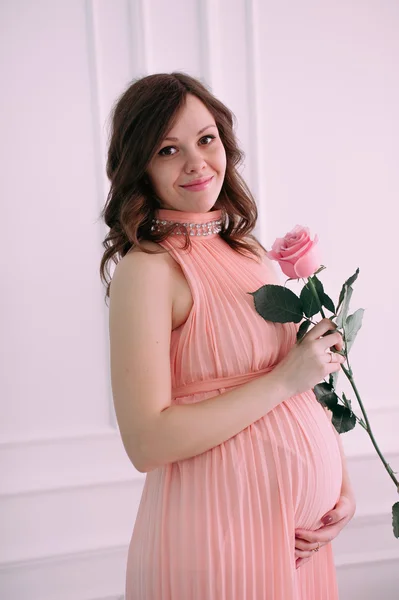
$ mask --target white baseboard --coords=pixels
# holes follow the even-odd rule
[[[396,559],[385,559],[372,562],[368,561],[354,564],[340,565],[337,569],[337,575],[339,591],[339,600],[398,600],[399,596],[399,561]]]
[[[123,600],[128,545],[113,546],[27,561],[16,561],[0,566],[0,587],[5,598],[24,600]],[[389,522],[389,513],[355,517],[353,520],[334,542],[335,561],[340,589],[340,600],[376,600],[380,598],[387,600],[397,600],[399,588],[399,542],[393,536]]]
[[[95,549],[68,555],[62,555],[30,561],[20,561],[0,566],[0,589],[2,593],[1,597],[10,600],[122,600],[124,593],[126,561],[128,546]]]

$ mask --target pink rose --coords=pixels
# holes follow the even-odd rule
[[[310,238],[310,233],[307,227],[297,225],[292,231],[286,234],[284,238],[277,238],[274,243],[271,250],[266,254],[270,259],[278,261],[283,273],[292,279],[307,278],[314,274],[320,266],[320,259],[317,245],[318,241],[317,234],[313,242]]]

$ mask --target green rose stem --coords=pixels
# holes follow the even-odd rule
[[[359,393],[353,378],[350,367],[349,371],[342,363],[341,367],[349,381],[354,391],[366,423],[366,430],[369,435],[377,453],[380,458],[393,482],[395,483],[398,492],[399,494],[399,483],[392,469],[383,456],[376,442],[364,407]],[[317,290],[311,278],[308,278],[308,282],[310,287],[319,307],[320,312],[323,318],[326,318],[323,309],[321,302],[318,295]],[[346,358],[349,359],[345,350]]]
[[[395,476],[393,471],[389,464],[387,463],[378,446],[375,439],[365,410],[361,399],[352,375],[350,373],[345,367],[344,365],[341,365],[344,372],[350,382],[352,387],[354,391],[362,412],[366,423],[367,431],[376,450],[388,473],[395,484],[399,493],[399,483]]]

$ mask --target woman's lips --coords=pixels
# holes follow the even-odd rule
[[[213,176],[211,176],[211,177],[199,183],[195,184],[180,186],[189,191],[200,191],[204,189],[209,185],[213,178]]]

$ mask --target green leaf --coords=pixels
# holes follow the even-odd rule
[[[397,502],[393,505],[392,510],[392,517],[393,529],[395,538],[399,538],[399,502]]]
[[[364,312],[364,309],[360,308],[351,315],[347,317],[344,327],[345,332],[346,346],[347,354],[349,352],[355,340],[356,336],[362,325],[362,321]]]
[[[332,389],[331,384],[325,382],[316,385],[313,390],[317,399],[321,404],[329,409],[333,413],[332,418],[332,422],[336,430],[341,434],[354,428],[356,424],[356,418],[352,411],[338,402],[338,397]]]
[[[334,388],[336,389],[337,385],[338,378],[340,373],[340,371],[335,371],[337,372],[332,373],[332,379]]]
[[[349,278],[348,279],[345,283],[346,286],[349,287],[355,282],[358,277],[359,273],[359,268],[357,268],[357,269],[354,275],[353,275]]]
[[[351,430],[355,427],[356,423],[356,418],[353,412],[349,409],[341,404],[337,404],[331,408],[333,415],[332,419],[332,423],[339,434],[347,432]]]
[[[359,268],[358,268],[355,273],[354,275],[347,279],[343,285],[340,293],[339,300],[337,308],[337,312],[338,311],[344,299],[346,288],[351,286],[356,280],[358,276],[359,272]]]
[[[337,316],[336,323],[338,329],[341,329],[346,320],[349,309],[350,302],[353,291],[353,287],[348,287],[345,292],[344,297],[342,304],[342,305]]]
[[[332,373],[330,373],[329,377],[329,381],[330,385],[334,388],[336,388],[338,376],[340,371],[336,371]]]
[[[303,318],[303,309],[300,299],[289,289],[279,285],[266,284],[251,294],[254,297],[255,309],[265,320],[273,322],[282,323],[292,322],[299,323]]]
[[[313,389],[315,395],[319,403],[331,410],[337,405],[338,401],[338,397],[331,387],[327,382],[322,382],[324,383],[317,384]]]
[[[352,409],[351,400],[348,398],[346,396],[344,392],[342,392],[342,398],[344,402],[348,407],[351,411]]]
[[[306,319],[306,320],[303,321],[300,326],[297,333],[297,341],[300,342],[306,333],[308,329],[311,324],[311,321]]]
[[[324,288],[322,282],[318,279],[316,275],[313,275],[311,278],[316,288],[316,290],[320,299],[321,299],[324,294]]]
[[[325,295],[323,285],[319,279],[315,275],[309,278],[314,283],[319,300],[319,304],[315,297],[312,289],[308,281],[301,292],[300,296],[304,312],[306,316],[310,318],[316,314],[320,311],[320,305],[323,306],[323,299]]]
[[[323,395],[331,393],[333,391],[331,386],[326,382],[322,382],[322,383],[316,385],[313,389],[314,392],[317,398],[318,399],[322,397]]]
[[[315,286],[320,300],[322,305],[335,315],[335,309],[334,304],[330,297],[325,293],[323,283],[316,277],[316,273],[312,278],[312,280]]]
[[[313,316],[319,312],[320,308],[314,295],[312,290],[307,283],[303,288],[300,294],[300,298],[305,315],[309,318]]]
[[[331,392],[332,390],[331,386],[326,382],[322,382],[322,383],[316,385],[313,389],[314,393],[315,393],[317,398],[321,397],[323,395]]]
[[[334,304],[330,297],[326,294],[324,292],[322,299],[322,303],[324,307],[334,314],[335,314],[335,309]]]

